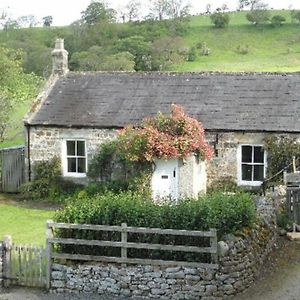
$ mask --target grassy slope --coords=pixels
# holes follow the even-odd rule
[[[231,72],[248,71],[271,72],[291,72],[300,71],[300,32],[298,24],[291,24],[290,11],[273,11],[272,15],[279,14],[285,16],[287,22],[281,27],[275,28],[270,25],[257,27],[249,23],[246,19],[246,12],[230,13],[231,20],[228,28],[223,29],[219,29],[212,27],[209,16],[197,17],[192,17],[191,22],[191,29],[185,37],[186,42],[191,46],[195,46],[198,42],[205,42],[211,50],[210,56],[198,56],[197,60],[193,62],[185,62],[174,67],[173,70],[180,71],[222,71]],[[245,47],[249,45],[249,53],[245,55],[238,54],[236,50],[238,46]]]
[[[34,209],[13,204],[7,203],[0,203],[0,240],[6,235],[11,235],[14,242],[22,244],[28,244],[45,245],[45,228],[46,220],[52,218],[54,213],[53,211],[42,209]]]

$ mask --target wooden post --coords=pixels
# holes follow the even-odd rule
[[[11,272],[11,258],[12,242],[12,238],[10,235],[6,235],[4,238],[4,280],[4,285],[7,289],[8,288],[10,284]]]
[[[218,252],[217,254],[218,248],[217,237],[217,233],[216,229],[210,229],[210,230],[213,234],[215,236],[211,237],[210,238],[210,245],[213,249],[216,252],[211,254],[211,262],[215,264],[219,263],[218,262]]]
[[[51,285],[51,281],[52,263],[51,257],[52,255],[52,244],[48,240],[53,238],[53,233],[52,229],[49,224],[53,222],[52,220],[47,220],[46,225],[46,289],[49,290]]]
[[[127,225],[126,223],[122,223],[121,225],[122,229],[121,236],[121,241],[123,244],[122,248],[121,249],[121,258],[123,258],[127,259],[127,247],[125,247],[125,244],[127,244]],[[122,266],[126,266],[126,264],[122,264]]]
[[[296,160],[294,155],[293,157],[293,164],[292,162],[293,168],[293,173],[296,173]]]

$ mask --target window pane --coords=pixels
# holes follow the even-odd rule
[[[254,181],[263,181],[264,177],[264,166],[262,165],[257,165],[255,166],[254,167]]]
[[[252,162],[252,146],[242,146],[242,162]]]
[[[264,151],[262,147],[254,147],[254,162],[257,163],[263,163],[264,161]]]
[[[78,158],[78,173],[85,173],[86,171],[86,166],[85,168],[86,163],[85,162],[85,158]]]
[[[77,141],[77,155],[80,156],[85,156],[85,142],[83,141]]]
[[[69,158],[67,159],[68,163],[68,172],[76,172],[76,158]]]
[[[248,181],[252,181],[252,165],[250,165],[242,164],[242,180]]]
[[[67,155],[70,156],[74,156],[75,154],[75,141],[67,141]]]

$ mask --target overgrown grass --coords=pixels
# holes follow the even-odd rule
[[[53,210],[43,208],[39,209],[33,208],[15,202],[6,201],[2,201],[3,198],[0,194],[0,240],[2,240],[5,235],[12,235],[13,241],[19,244],[29,244],[44,245],[46,240],[45,229],[46,220],[52,218],[54,214]]]

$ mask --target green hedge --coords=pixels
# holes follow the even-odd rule
[[[175,205],[167,205],[169,204],[158,205],[149,200],[142,199],[140,195],[127,192],[115,193],[108,192],[92,197],[88,197],[86,193],[79,194],[79,198],[75,199],[73,198],[69,199],[69,205],[56,213],[55,218],[56,222],[114,225],[121,225],[124,221],[128,226],[149,227],[194,230],[207,230],[210,228],[217,228],[219,238],[224,234],[231,233],[253,224],[255,217],[255,207],[249,194],[241,193],[234,195],[225,195],[221,193],[217,193],[196,199],[189,199],[182,201]],[[175,244],[209,246],[209,240],[204,238],[200,239],[176,236],[164,236],[152,234],[128,234],[128,240],[136,242],[167,243]],[[186,259],[196,261],[209,261],[209,256],[201,254],[171,253],[165,253],[158,251],[151,251],[130,249],[128,255],[158,259]],[[61,237],[92,239],[120,240],[120,233],[104,233],[85,230],[60,230],[56,234]],[[108,255],[118,256],[120,249],[107,249],[92,247],[80,246],[75,249],[82,253]],[[74,248],[70,246],[64,246],[63,250],[72,253]]]

